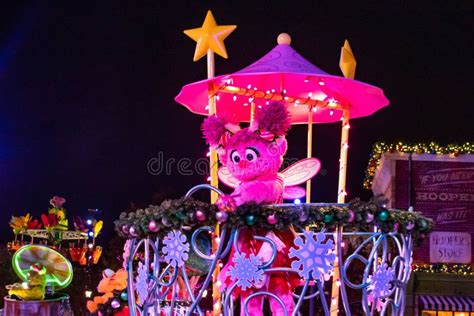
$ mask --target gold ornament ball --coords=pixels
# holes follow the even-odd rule
[[[282,33],[278,35],[277,39],[277,43],[281,45],[282,44],[286,45],[290,45],[291,43],[291,36],[289,34],[285,33]]]

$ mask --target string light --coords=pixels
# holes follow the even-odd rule
[[[207,177],[207,181],[210,182],[211,181],[211,177],[209,177],[211,176]]]
[[[333,116],[334,112],[332,109],[330,112],[330,116]]]
[[[317,112],[318,108],[317,107],[313,107],[312,111],[315,112]]]
[[[234,103],[237,99],[237,96],[235,94],[233,97],[233,98]]]
[[[449,144],[445,146],[442,146],[434,142],[426,143],[408,144],[401,142],[389,144],[382,142],[377,142],[373,147],[371,157],[369,160],[368,166],[366,170],[366,175],[363,186],[367,189],[371,188],[374,175],[377,168],[384,153],[389,152],[425,154],[450,155],[454,157],[464,154],[470,154],[474,153],[474,144],[467,142],[459,145],[457,144]]]
[[[247,89],[252,89],[250,88],[252,87],[250,83],[247,87]]]
[[[323,80],[321,78],[318,83],[320,86],[324,86],[325,84]]]
[[[220,96],[218,94],[216,97],[217,102],[218,101],[220,100]]]
[[[206,105],[205,108],[205,110],[209,110],[210,109],[209,105]]]
[[[203,298],[206,298],[208,293],[207,289],[205,290],[204,291],[202,295]]]
[[[297,205],[301,204],[301,200],[299,199],[295,199],[294,202],[295,205]]]
[[[92,291],[88,290],[86,290],[85,293],[85,297],[87,298],[91,298],[92,296]]]

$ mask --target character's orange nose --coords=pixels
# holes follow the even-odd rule
[[[241,160],[239,163],[239,167],[242,168],[246,168],[248,165],[248,161],[246,160]]]

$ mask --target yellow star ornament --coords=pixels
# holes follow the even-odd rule
[[[225,38],[236,29],[237,25],[217,25],[214,17],[211,11],[209,9],[203,24],[200,28],[189,29],[184,31],[185,34],[197,42],[193,61],[197,61],[205,55],[209,49],[224,58],[228,58],[224,43]]]

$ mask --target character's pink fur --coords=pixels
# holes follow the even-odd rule
[[[202,125],[202,129],[204,137],[209,145],[213,146],[217,146],[222,136],[226,131],[225,125],[228,123],[222,118],[219,118],[215,116],[210,116],[204,121]]]
[[[231,174],[241,182],[232,195],[238,205],[249,202],[264,203],[281,203],[283,191],[283,184],[277,175],[283,161],[283,157],[287,149],[287,142],[284,136],[290,126],[290,114],[283,103],[272,103],[257,111],[254,124],[259,127],[256,131],[250,127],[241,130],[232,135],[224,145],[221,138],[227,130],[228,122],[221,118],[211,117],[205,120],[202,128],[206,139],[209,144],[215,146],[220,145],[219,157],[222,164],[228,168]],[[275,135],[273,142],[260,137],[260,132],[269,132]]]
[[[281,136],[285,135],[291,126],[291,122],[290,118],[289,113],[286,107],[283,103],[273,102],[266,106],[261,108],[256,111],[255,119],[258,123],[258,128],[264,131],[272,132],[274,135]]]
[[[235,189],[231,196],[235,201],[236,206],[251,202],[262,204],[281,203],[284,187],[283,180],[277,175],[283,161],[283,157],[287,149],[287,143],[285,135],[290,126],[290,120],[289,113],[284,105],[280,103],[272,103],[258,110],[255,117],[255,124],[247,128],[238,131],[234,130],[230,137],[224,143],[222,139],[227,130],[225,120],[209,117],[203,125],[203,132],[208,143],[219,148],[219,158],[221,162],[240,183]],[[277,295],[283,300],[287,310],[291,313],[294,305],[291,286],[286,277],[279,275],[273,275],[269,281],[262,283],[263,290],[267,290]],[[262,315],[262,296],[251,300],[247,311],[252,315]],[[280,249],[275,259],[284,266],[290,266],[287,254],[288,249]],[[249,248],[251,237],[241,233],[238,240],[240,250]],[[270,258],[273,253],[273,248],[263,247],[260,251],[256,250],[261,258]],[[283,310],[278,303],[271,301],[270,305],[273,315],[283,315]],[[228,276],[223,272],[234,264],[230,260],[220,275],[223,285],[229,286]],[[253,291],[241,292],[241,303]],[[273,236],[285,247],[281,239],[284,234],[279,237]],[[247,253],[255,253],[255,249],[248,249]],[[253,231],[248,233],[253,236]]]

